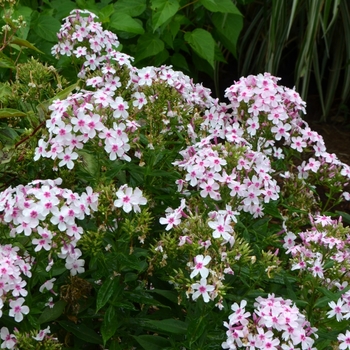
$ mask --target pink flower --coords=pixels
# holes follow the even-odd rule
[[[142,192],[137,186],[134,190],[130,187],[125,186],[127,185],[123,185],[116,193],[118,199],[114,201],[115,208],[116,207],[122,207],[125,212],[128,213],[132,210],[136,213],[141,211],[139,205],[144,205],[147,203],[147,199],[142,195]]]
[[[337,338],[340,343],[339,345],[339,349],[343,350],[344,349],[350,349],[350,332],[348,329],[345,334],[341,333],[337,336],[339,337]]]
[[[194,265],[192,273],[191,272],[190,278],[193,278],[198,275],[198,272],[200,274],[202,278],[207,278],[209,274],[209,269],[205,267],[211,260],[211,257],[208,255],[204,257],[203,255],[197,255],[194,259],[194,261],[195,265]]]
[[[14,349],[16,342],[16,337],[12,334],[10,334],[8,328],[6,327],[2,327],[0,332],[1,334],[1,338],[3,341],[2,345],[1,343],[1,348],[12,349]]]
[[[25,314],[25,315],[29,313],[29,309],[28,306],[24,305],[21,304],[23,304],[25,300],[22,297],[15,300],[10,301],[10,307],[9,316],[14,318],[16,322],[21,322],[23,319],[23,314]]]
[[[212,285],[207,285],[207,281],[206,278],[202,278],[199,283],[192,284],[192,289],[195,290],[195,291],[192,296],[193,300],[195,300],[200,296],[202,296],[205,303],[209,302],[210,298],[208,292],[211,292],[215,290],[215,287]]]

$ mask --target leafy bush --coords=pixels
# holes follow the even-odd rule
[[[278,78],[266,73],[241,79],[226,89],[227,105],[211,97],[210,90],[168,66],[135,68],[132,57],[117,50],[119,41],[116,35],[102,28],[93,12],[75,10],[65,20],[58,34],[59,41],[51,51],[59,57],[64,56],[80,67],[76,83],[49,99],[49,116],[36,132],[21,133],[23,149],[16,148],[9,164],[14,166],[22,155],[20,167],[33,169],[30,174],[19,173],[17,181],[0,193],[0,293],[0,320],[2,347],[25,349],[105,348],[112,349],[205,349],[230,348],[270,349],[347,347],[349,308],[349,229],[341,223],[350,217],[344,213],[340,217],[331,211],[350,198],[348,190],[350,167],[326,151],[322,137],[310,129],[300,115],[305,112],[305,104],[295,90],[278,85]],[[19,91],[15,83],[8,87]]]

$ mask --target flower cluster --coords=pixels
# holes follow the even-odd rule
[[[36,180],[25,186],[21,185],[11,189],[11,187],[0,193],[0,203],[1,223],[11,227],[10,233],[10,237],[15,237],[22,234],[30,238],[35,252],[39,252],[40,250],[55,251],[60,259],[65,259],[66,263],[66,267],[72,275],[84,271],[83,267],[84,261],[78,258],[83,254],[76,246],[83,232],[83,228],[77,225],[76,220],[82,220],[92,212],[97,210],[98,198],[98,194],[94,193],[89,186],[81,195],[68,189],[63,189],[59,187],[62,181],[60,178],[55,180]],[[47,270],[51,269],[53,261],[50,259],[47,266]]]
[[[147,204],[147,202],[146,198],[142,196],[142,192],[137,186],[134,190],[126,185],[122,185],[116,193],[117,198],[114,202],[115,207],[122,207],[125,212],[128,213],[132,211],[132,210],[136,213],[141,212],[139,205],[143,205]]]
[[[75,162],[79,160],[80,152],[88,142],[104,149],[112,161],[118,159],[129,162],[131,149],[134,148],[135,156],[141,157],[139,150],[139,137],[137,132],[145,122],[145,113],[139,113],[151,103],[157,103],[158,93],[149,88],[158,84],[170,87],[177,91],[177,96],[172,101],[180,100],[177,106],[175,101],[172,107],[169,100],[168,111],[161,107],[162,128],[158,133],[156,129],[153,134],[173,133],[169,124],[175,124],[177,132],[183,129],[181,118],[177,111],[187,110],[196,105],[207,106],[211,104],[213,100],[210,96],[211,91],[198,84],[193,84],[189,77],[180,72],[173,71],[171,67],[146,67],[139,70],[131,65],[132,58],[116,50],[119,45],[117,37],[112,33],[103,29],[99,23],[94,22],[95,15],[87,11],[73,11],[66,20],[58,35],[59,43],[53,47],[53,52],[58,56],[75,56],[83,61],[81,70],[78,75],[83,85],[79,92],[71,94],[64,100],[55,100],[49,108],[52,112],[50,118],[46,124],[49,134],[48,140],[41,139],[35,151],[35,161],[44,156],[58,161],[58,166],[73,169]],[[149,147],[153,147],[151,137]],[[147,114],[153,113],[148,110]]]
[[[293,303],[291,300],[279,297],[275,297],[273,293],[266,298],[258,297],[254,306],[255,307],[253,315],[245,310],[247,303],[244,299],[240,304],[234,303],[231,307],[233,312],[229,317],[229,322],[224,322],[224,326],[228,329],[226,333],[227,339],[222,345],[222,349],[230,349],[235,350],[239,348],[252,350],[259,349],[265,349],[274,350],[281,349],[285,350],[294,349],[317,349],[312,347],[315,341],[312,337],[317,338],[315,333],[317,329],[311,327],[305,317]]]
[[[232,116],[238,116],[243,131],[240,136],[244,137],[257,149],[277,159],[287,158],[290,153],[290,148],[299,153],[307,152],[311,155],[298,166],[298,176],[306,180],[310,175],[318,181],[332,180],[331,186],[341,193],[342,199],[350,200],[349,194],[344,188],[350,181],[350,171],[349,166],[341,162],[335,154],[328,153],[322,136],[311,130],[306,121],[301,118],[299,114],[305,112],[305,103],[294,89],[290,89],[277,84],[280,79],[267,73],[254,76],[244,77],[227,89],[225,95],[231,102],[230,106],[233,111]],[[289,146],[287,152],[278,146]]]
[[[349,232],[348,228],[342,226],[341,219],[332,221],[331,217],[323,215],[316,215],[313,219],[311,216],[311,222],[313,222],[313,227],[309,230],[299,233],[297,237],[293,232],[287,232],[284,238],[284,247],[292,257],[292,270],[308,271],[315,277],[319,278],[329,289],[349,278],[350,259]],[[330,268],[325,268],[326,263]]]
[[[27,306],[23,305],[24,299],[23,297],[27,296],[28,292],[24,287],[28,284],[23,278],[23,276],[30,277],[32,276],[31,269],[31,264],[33,263],[33,259],[29,256],[23,257],[19,255],[19,248],[8,244],[6,245],[0,245],[0,270],[1,274],[0,281],[0,319],[3,312],[4,302],[8,302],[10,307],[10,311],[9,315],[14,318],[16,322],[20,322],[23,318],[23,314],[27,314],[29,310]]]

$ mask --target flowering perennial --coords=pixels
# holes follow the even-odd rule
[[[66,19],[58,34],[58,42],[51,51],[57,57],[72,57],[81,64],[75,91],[63,99],[55,99],[49,107],[51,113],[42,136],[35,149],[34,160],[45,158],[53,160],[53,170],[68,169],[73,176],[88,167],[89,155],[97,162],[99,186],[92,184],[79,193],[60,187],[62,180],[36,180],[26,185],[11,187],[0,193],[0,225],[11,244],[0,244],[0,319],[4,313],[19,323],[29,318],[28,287],[35,266],[41,267],[46,278],[39,277],[38,292],[59,296],[69,317],[65,327],[76,329],[81,300],[90,302],[90,290],[94,288],[97,295],[96,310],[88,304],[88,315],[105,315],[95,321],[101,326],[93,339],[96,343],[119,342],[118,328],[113,333],[109,321],[121,310],[137,323],[140,317],[135,315],[137,302],[147,305],[142,312],[149,307],[155,318],[149,321],[152,333],[158,326],[156,316],[163,304],[148,296],[153,292],[173,301],[173,291],[178,292],[177,303],[185,305],[195,302],[203,303],[205,311],[214,306],[221,310],[227,308],[227,301],[252,292],[262,292],[264,286],[280,282],[273,275],[289,273],[293,281],[304,277],[311,284],[303,288],[301,300],[309,297],[308,290],[339,294],[337,300],[327,301],[322,311],[325,318],[339,323],[350,318],[349,273],[350,268],[349,231],[340,221],[321,214],[342,201],[349,200],[350,167],[328,152],[321,136],[310,129],[300,115],[305,112],[305,103],[295,90],[278,85],[279,79],[267,73],[241,78],[226,90],[227,105],[210,96],[210,90],[169,66],[136,68],[131,57],[118,51],[119,42],[116,35],[102,28],[95,15],[88,11],[74,10]],[[303,310],[297,308],[294,301],[272,294],[257,297],[254,305],[248,299],[231,305],[232,313],[224,324],[227,339],[221,344],[223,349],[316,349],[317,329]],[[14,349],[21,336],[1,327],[2,348]],[[331,189],[323,209],[315,204],[314,183]],[[337,336],[339,349],[350,349],[350,331],[342,327]],[[38,341],[48,339],[49,328],[35,331],[31,339]],[[56,267],[69,271],[70,283],[63,285]],[[299,208],[298,200],[303,194],[315,207]],[[52,297],[44,305],[58,317],[56,303]],[[298,211],[290,213],[290,200],[296,196]],[[179,335],[192,318],[189,307],[185,327],[178,328]],[[171,284],[171,290],[163,290],[162,278]],[[147,331],[148,342],[158,338]],[[311,229],[299,230],[311,221]],[[150,275],[159,287],[153,288]],[[138,339],[137,335],[120,340]],[[91,266],[85,268],[86,256]]]

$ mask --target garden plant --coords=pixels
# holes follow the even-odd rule
[[[306,104],[295,90],[278,85],[279,78],[267,73],[242,77],[225,90],[226,103],[211,97],[211,91],[170,66],[135,68],[132,57],[119,51],[118,36],[102,27],[97,16],[86,10],[73,10],[63,22],[51,54],[79,68],[76,79],[69,82],[53,67],[32,59],[18,65],[15,82],[3,86],[1,118],[4,141],[2,145],[0,208],[0,313],[1,347],[9,349],[271,349],[350,349],[350,241],[349,214],[341,211],[343,203],[349,201],[350,167],[328,152],[321,136],[310,129],[302,117],[306,112]],[[26,41],[16,42],[34,50]]]

